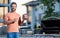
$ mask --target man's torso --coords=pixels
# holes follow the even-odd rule
[[[8,20],[13,20],[11,19],[17,18],[17,21],[11,24],[7,25],[7,31],[10,32],[18,32],[18,25],[19,15],[16,13],[8,13]]]

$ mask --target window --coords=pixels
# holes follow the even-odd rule
[[[0,26],[4,24],[3,23],[2,20],[5,18],[3,18],[5,14],[9,12],[9,10],[10,6],[9,8],[10,0],[0,0]]]
[[[8,0],[0,0],[0,4],[8,4]]]
[[[0,7],[0,19],[3,19],[3,16],[8,12],[8,8],[6,7]]]

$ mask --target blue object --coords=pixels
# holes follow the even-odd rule
[[[19,37],[19,33],[17,32],[8,32],[7,34],[7,38],[18,38]]]

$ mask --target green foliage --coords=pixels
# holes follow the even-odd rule
[[[45,4],[43,5],[47,7],[47,11],[46,9],[44,13],[45,13],[45,16],[43,18],[51,17],[52,16],[56,16],[54,17],[60,16],[58,14],[54,12],[55,7],[54,3],[55,5],[55,1],[53,0],[41,0],[42,4]]]

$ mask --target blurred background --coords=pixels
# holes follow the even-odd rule
[[[44,36],[43,38],[47,35],[48,37],[45,38],[53,38],[56,37],[57,38],[56,35],[57,34],[57,36],[58,36],[58,34],[60,34],[60,0],[0,0],[0,36],[3,38],[4,35],[4,38],[5,38],[7,31],[6,30],[7,25],[3,25],[3,22],[4,22],[4,17],[6,13],[8,13],[10,11],[10,4],[11,4],[11,2],[16,2],[17,3],[17,10],[16,11],[19,14],[21,15],[22,18],[23,14],[27,14],[29,17],[26,21],[24,21],[24,23],[22,24],[22,26],[19,26],[19,34],[20,36],[24,36],[27,38],[28,36],[32,38],[32,36],[34,36],[34,38],[37,38],[38,35],[40,37],[40,36]],[[59,38],[60,36],[58,37]],[[52,36],[53,35],[53,36]],[[55,35],[55,36],[54,35]],[[35,37],[36,36],[36,37]],[[54,37],[53,36],[54,36]],[[23,37],[22,38],[23,38]],[[42,38],[42,37],[41,38]]]

